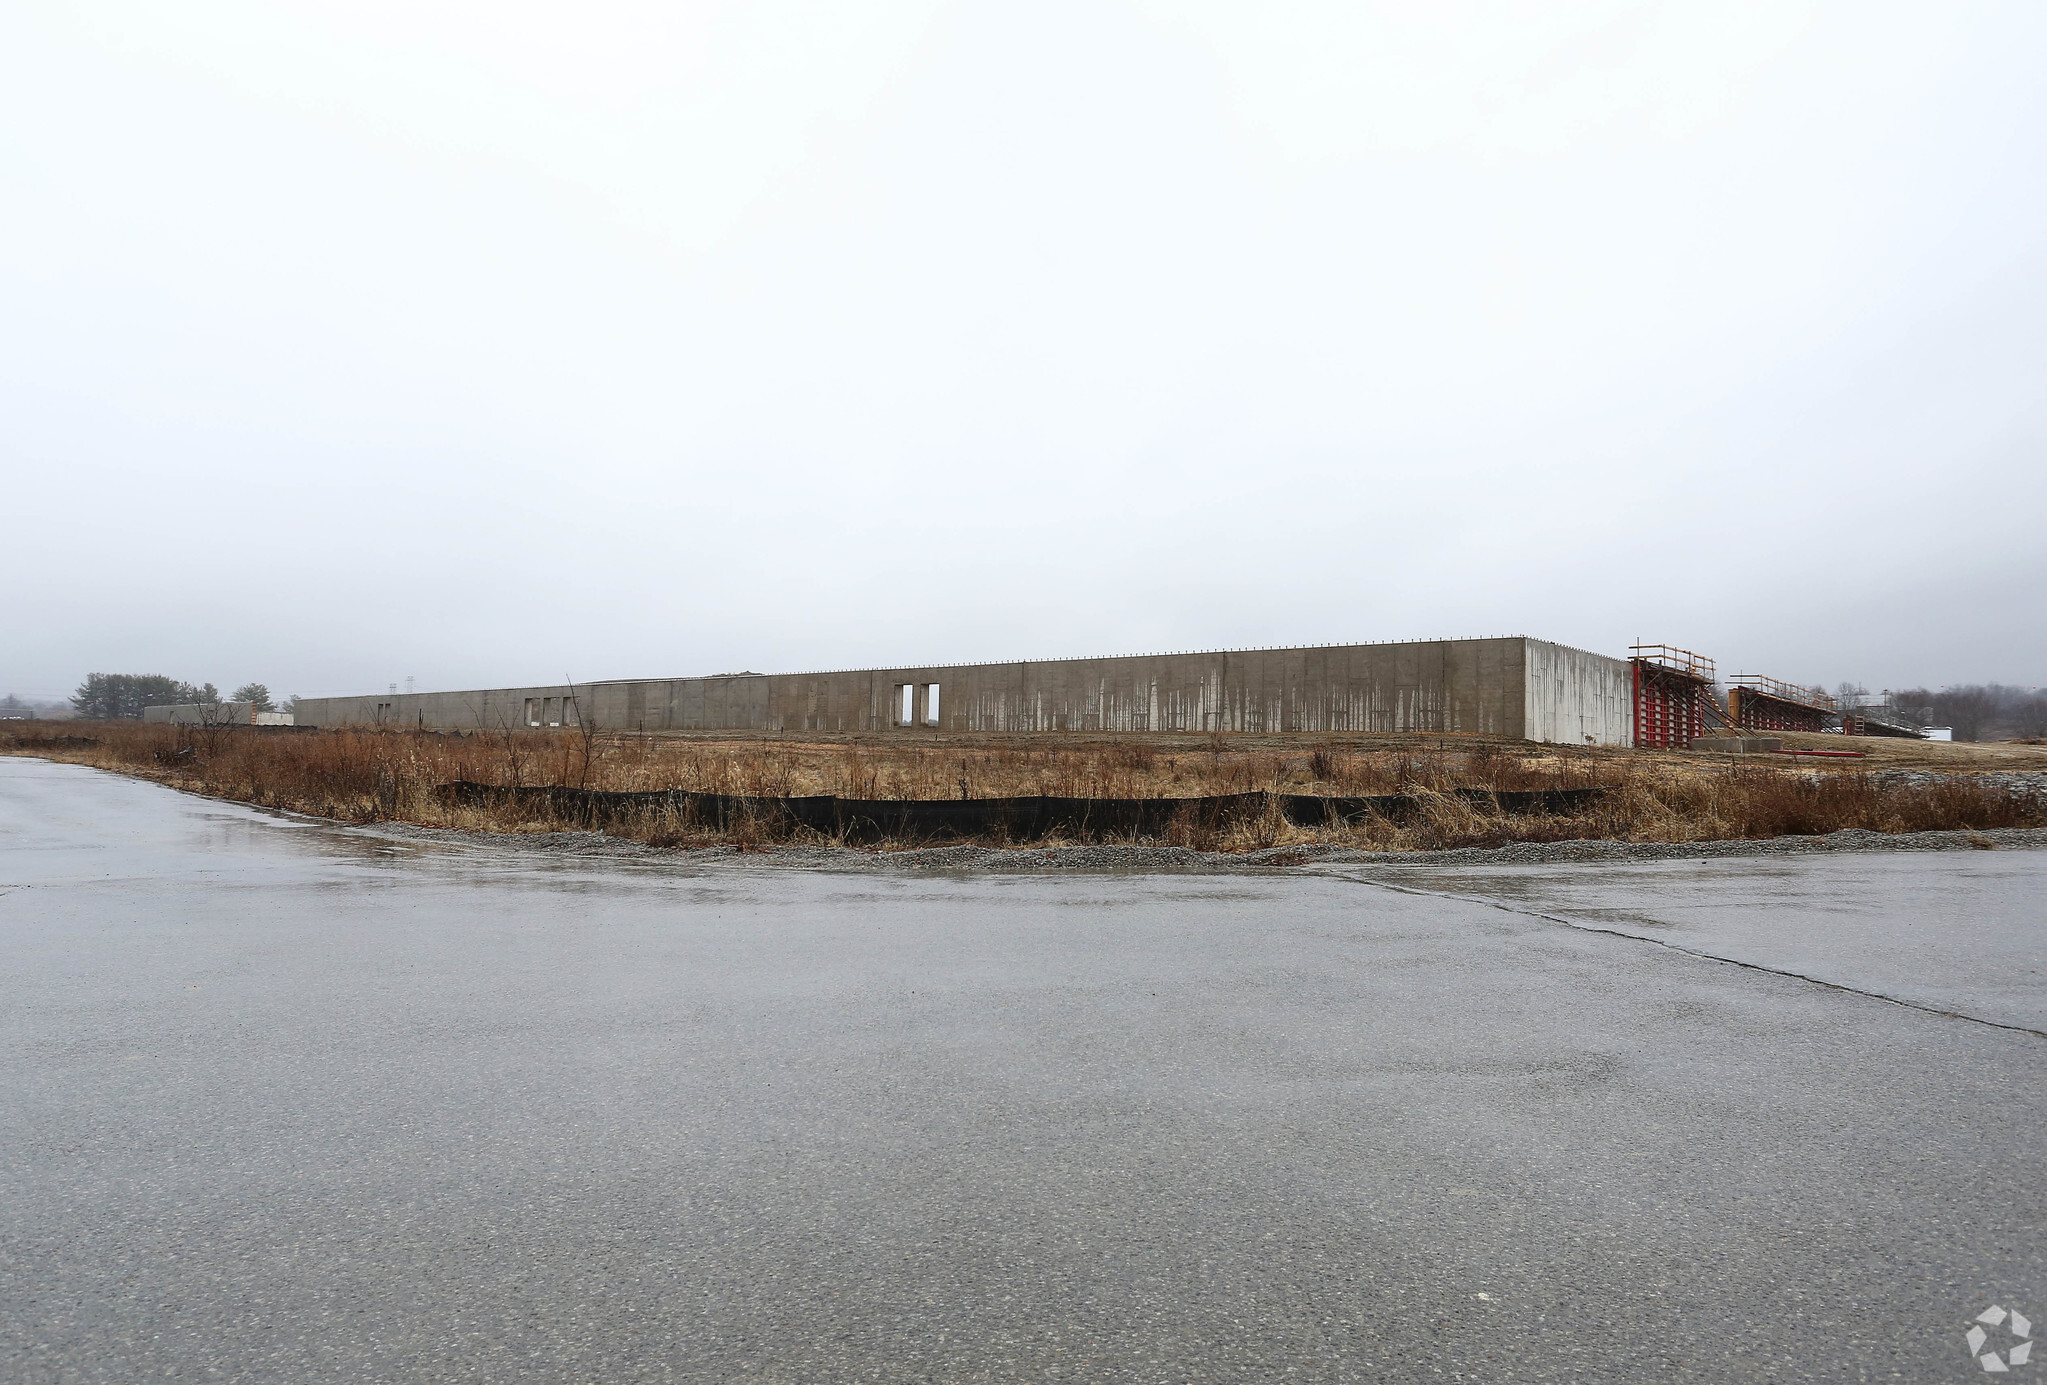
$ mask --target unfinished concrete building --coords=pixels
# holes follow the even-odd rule
[[[966,732],[1458,733],[1564,744],[1630,745],[1634,740],[1634,688],[1629,662],[1522,636],[1266,649],[765,675],[752,673],[447,692],[304,699],[296,707],[298,724],[496,731],[583,724],[610,731],[878,732],[917,729]]]
[[[293,714],[261,709],[254,703],[225,701],[227,702],[158,705],[144,708],[142,719],[145,723],[163,723],[191,726],[228,726],[232,725],[289,726],[294,724]]]

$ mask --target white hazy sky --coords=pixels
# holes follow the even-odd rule
[[[0,691],[60,695],[96,669],[270,685],[278,694],[502,683],[1521,632],[1621,655],[1635,637],[1697,647],[1737,669],[1804,681],[2047,683],[2047,5],[2019,4],[1365,4],[1205,3],[517,4],[13,3],[0,25]]]

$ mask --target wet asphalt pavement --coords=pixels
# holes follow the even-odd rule
[[[1281,871],[1255,876],[857,876],[412,841],[282,819],[68,766],[0,760],[0,1381],[1093,1381],[1982,1379],[1962,1333],[1991,1301],[2047,1322],[2047,1038],[2046,853],[2006,852],[1473,870]],[[1483,896],[1639,941],[1442,894]]]
[[[1381,881],[1434,892],[1471,896],[1896,999],[2047,1034],[2047,852],[1967,852],[1902,855],[1874,861],[1850,856],[1797,859],[1745,858],[1565,866],[1383,869],[1360,873]]]

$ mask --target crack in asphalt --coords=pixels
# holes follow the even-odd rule
[[[1333,870],[1327,876],[1402,894],[1470,903],[1587,932],[1648,944],[1694,959],[1797,980],[1818,987],[1904,1007],[1930,1015],[1954,1019],[2047,1040],[2047,1031],[1938,1007],[1891,994],[1865,989],[1796,971],[1702,951],[1652,937],[1507,903],[1494,898],[1418,888]]]

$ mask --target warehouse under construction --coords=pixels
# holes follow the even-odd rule
[[[1831,717],[1849,732],[1917,734],[1867,717],[1842,718],[1826,694],[1760,675],[1736,674],[1723,705],[1712,659],[1671,645],[1637,643],[1623,660],[1523,636],[772,674],[748,672],[684,678],[620,680],[463,691],[300,699],[297,724],[481,731],[580,726],[611,732],[715,731],[853,733],[916,730],[989,733],[1118,732],[1393,734],[1442,733],[1560,744],[1683,748],[1714,733],[1833,729]]]
[[[881,732],[893,729],[971,732],[1447,733],[1570,744],[1633,744],[1632,670],[1629,662],[1522,636],[778,674],[736,673],[703,677],[610,681],[499,689],[300,700],[296,709],[300,725],[480,730],[588,724],[605,731]]]

